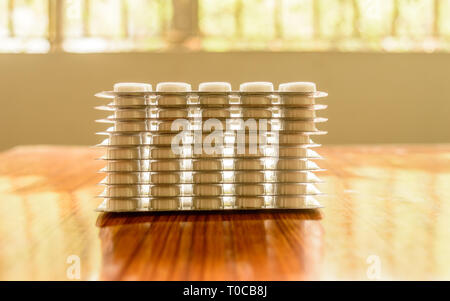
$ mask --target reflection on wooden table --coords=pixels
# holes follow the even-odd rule
[[[367,146],[327,147],[320,150],[329,159],[321,163],[328,171],[320,175],[327,182],[321,187],[329,194],[321,200],[325,208],[319,211],[226,213],[140,214],[100,214],[93,211],[101,200],[93,198],[102,188],[96,184],[103,176],[96,172],[104,163],[94,160],[100,152],[84,147],[21,147],[0,153],[0,280],[70,280],[79,257],[81,279],[130,280],[289,280],[340,279],[450,279],[450,221],[450,145],[434,145],[430,146]]]

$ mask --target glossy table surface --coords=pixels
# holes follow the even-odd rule
[[[95,159],[101,152],[87,147],[61,147],[39,146],[19,147],[0,153],[0,280],[65,280],[78,279],[94,280],[246,280],[387,279],[403,280],[422,279],[450,279],[450,145],[394,146],[342,146],[324,147],[318,150],[327,159],[319,164],[329,170],[319,175],[325,182],[321,187],[328,195],[320,199],[325,208],[317,211],[244,212],[236,213],[122,214],[101,214],[94,211],[100,200],[93,197],[103,189],[96,184],[103,176],[95,172],[103,166],[102,162]]]

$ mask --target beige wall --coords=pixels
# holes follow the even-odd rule
[[[1,133],[0,150],[20,144],[94,144],[100,140],[93,132],[102,129],[102,125],[95,124],[94,120],[103,116],[103,112],[97,112],[91,107],[101,103],[92,96],[96,92],[110,89],[115,81],[142,81],[154,84],[160,81],[187,81],[195,86],[202,81],[230,81],[235,88],[243,81],[272,81],[276,84],[289,81],[316,81],[320,90],[329,91],[330,96],[326,101],[330,108],[322,114],[331,119],[324,127],[330,134],[317,140],[323,143],[411,143],[450,142],[450,54],[382,54],[326,53],[140,53],[134,54],[50,54],[44,55],[6,54],[0,55],[0,84],[1,92],[0,129]]]

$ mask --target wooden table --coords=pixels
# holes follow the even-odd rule
[[[80,266],[80,279],[131,280],[289,280],[336,279],[450,279],[450,145],[431,145],[426,146],[372,146],[324,147],[319,152],[329,159],[320,164],[329,170],[320,176],[326,181],[322,188],[329,194],[321,200],[325,208],[319,211],[246,213],[148,214],[100,214],[94,211],[100,200],[93,197],[103,189],[96,184],[103,176],[97,172],[104,163],[94,159],[100,155],[99,151],[84,147],[51,147],[41,146],[19,147],[0,153],[0,280],[65,280],[76,277]]]

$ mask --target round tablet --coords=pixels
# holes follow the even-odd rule
[[[279,85],[279,91],[282,92],[316,92],[316,84],[312,82],[291,82],[287,83],[284,83]]]
[[[152,86],[151,84],[141,83],[118,83],[114,84],[114,92],[148,92],[152,91]]]
[[[208,210],[220,209],[223,207],[223,203],[221,198],[220,197],[212,198],[195,198],[194,196],[193,203],[193,208],[196,209],[210,209]]]
[[[231,91],[231,84],[227,82],[204,82],[199,84],[199,91],[204,92],[227,92]]]
[[[160,82],[162,83],[158,83],[156,87],[156,91],[161,92],[187,92],[191,91],[191,85],[187,83],[181,82]]]
[[[244,208],[248,209],[259,208],[263,208],[265,204],[265,202],[264,197],[238,197],[236,198],[235,207],[238,208],[244,209]]]
[[[271,92],[274,90],[273,85],[272,83],[268,82],[247,82],[240,85],[240,91],[245,92]]]

